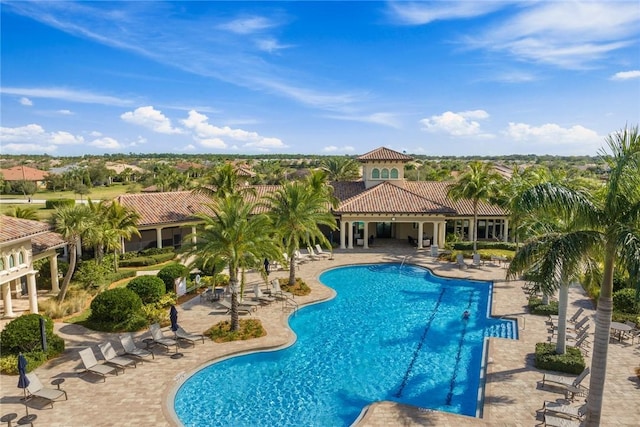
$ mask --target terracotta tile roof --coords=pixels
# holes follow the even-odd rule
[[[16,166],[11,168],[5,169],[0,169],[0,172],[4,178],[5,181],[20,181],[24,180],[29,181],[43,181],[48,174],[49,173],[41,170],[25,166]]]
[[[49,231],[52,227],[48,224],[43,222],[23,219],[2,215],[0,215],[0,243],[8,242],[26,237],[43,233]]]
[[[344,201],[336,211],[340,213],[387,213],[391,214],[408,213],[431,213],[452,214],[456,213],[453,209],[447,206],[433,201],[423,196],[387,181],[379,184],[353,197]]]
[[[364,181],[335,181],[330,183],[334,189],[334,196],[342,202],[361,193],[366,189]]]
[[[34,255],[44,252],[49,249],[57,248],[66,245],[65,241],[60,234],[50,231],[34,236],[31,240],[32,244],[33,254]]]
[[[439,182],[431,181],[406,181],[402,183],[405,189],[428,198],[436,202],[450,207],[454,209],[458,215],[473,216],[473,204],[471,200],[462,200],[454,202],[447,197],[448,188],[454,182],[450,181]],[[500,207],[486,203],[480,202],[478,206],[478,216],[502,216],[507,213]]]
[[[410,161],[414,159],[412,157],[396,151],[389,149],[385,147],[381,147],[357,157],[357,160],[363,161],[372,160],[393,160]]]
[[[176,222],[188,221],[193,219],[195,213],[205,210],[204,205],[210,201],[206,196],[193,193],[189,191],[177,191],[175,192],[145,193],[135,194],[123,194],[115,199],[123,206],[135,210],[141,217],[137,224],[142,226],[147,225],[164,224]]]

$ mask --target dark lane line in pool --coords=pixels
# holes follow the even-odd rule
[[[446,288],[443,288],[436,304],[432,310],[420,340],[407,369],[405,373],[402,381],[398,391],[395,396],[400,398],[406,385],[416,360],[426,338],[427,334],[436,315],[439,307],[443,298]]]
[[[457,374],[460,362],[461,362],[461,353],[463,345],[464,339],[466,335],[467,328],[469,319],[464,317],[463,324],[463,328],[461,336],[458,344],[458,348],[456,356],[455,363],[452,376],[450,382],[450,388],[446,400],[446,405],[450,407],[453,395],[453,392],[457,378]],[[471,291],[469,297],[468,304],[466,308],[467,312],[470,309],[475,291]]]

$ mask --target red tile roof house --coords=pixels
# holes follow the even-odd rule
[[[415,242],[418,248],[443,246],[447,234],[455,233],[468,239],[473,233],[473,206],[471,200],[452,201],[446,196],[450,182],[413,182],[404,180],[404,164],[412,160],[410,156],[382,147],[356,158],[362,165],[362,177],[360,181],[331,183],[335,195],[340,201],[339,207],[333,211],[339,225],[339,231],[334,234],[327,231],[327,236],[344,249],[353,249],[355,245],[368,249],[371,236],[377,245],[392,240]],[[187,191],[177,192],[121,195],[116,199],[123,205],[133,209],[141,215],[138,225],[141,235],[125,243],[124,248],[129,251],[153,247],[180,246],[186,235],[195,233],[197,221],[193,214],[206,209],[207,198]],[[480,202],[477,225],[479,240],[508,240],[508,221],[506,211],[496,206]],[[257,199],[276,190],[279,186],[260,185],[254,186]]]
[[[46,185],[45,181],[48,174],[49,173],[41,170],[21,165],[6,169],[0,169],[0,173],[5,181],[9,181],[13,182],[18,181],[27,181],[34,182],[38,188],[44,188]]]
[[[38,313],[36,281],[37,272],[33,267],[33,262],[48,257],[51,264],[51,279],[53,292],[59,291],[56,249],[65,247],[66,243],[60,235],[52,231],[50,225],[42,222],[22,219],[0,215],[0,286],[3,303],[3,310],[2,317],[16,317],[13,309],[12,298],[18,298],[26,294],[29,300],[29,309],[31,313]]]

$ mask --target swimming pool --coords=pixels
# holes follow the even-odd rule
[[[482,388],[481,378],[484,338],[490,335],[516,339],[517,329],[514,321],[489,318],[492,282],[439,278],[423,267],[395,264],[379,264],[336,268],[323,273],[319,281],[336,290],[337,296],[332,300],[302,308],[289,322],[297,337],[295,344],[285,349],[237,356],[206,366],[187,379],[176,392],[173,408],[184,426],[344,426],[353,423],[366,405],[377,401],[390,400],[420,407],[476,416]],[[461,318],[465,309],[471,313],[468,321]]]

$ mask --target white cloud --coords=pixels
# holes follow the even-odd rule
[[[576,125],[569,128],[564,128],[557,124],[551,123],[541,125],[536,127],[525,123],[515,123],[511,122],[506,130],[502,132],[508,138],[516,142],[531,143],[535,143],[547,145],[564,145],[568,144],[577,145],[590,145],[594,147],[601,145],[603,138],[594,131],[580,125]]]
[[[402,23],[410,25],[421,25],[430,23],[437,20],[458,19],[470,18],[483,15],[504,7],[504,3],[497,2],[475,1],[461,1],[457,2],[431,2],[427,3],[407,2],[388,2],[390,10],[394,17]]]
[[[244,147],[263,148],[283,148],[285,146],[280,139],[271,137],[264,137],[255,132],[246,131],[241,129],[234,129],[227,126],[221,127],[215,126],[209,123],[206,115],[199,113],[195,110],[191,110],[187,119],[180,121],[185,127],[193,132],[194,139],[200,144],[206,147],[213,148],[227,148],[227,141],[230,140],[244,143]]]
[[[473,110],[471,111],[454,112],[448,111],[440,115],[436,115],[420,120],[420,123],[424,126],[423,129],[429,132],[440,132],[448,134],[455,137],[478,137],[485,138],[494,137],[491,134],[485,133],[481,130],[481,126],[478,120],[483,120],[489,118],[489,114],[483,110]]]
[[[333,146],[327,146],[322,149],[323,152],[333,153],[334,152],[354,152],[355,148],[352,146],[345,146],[341,147]]]
[[[398,129],[402,127],[395,114],[391,113],[374,113],[369,115],[351,115],[347,114],[335,115],[327,115],[326,117],[337,120],[347,121],[351,121],[377,124],[394,128]]]
[[[92,131],[91,133],[90,131],[90,136],[97,137],[101,137],[103,134],[101,132],[97,131]]]
[[[41,153],[46,153],[53,152],[57,150],[57,146],[53,145],[47,145],[31,144],[29,143],[25,144],[13,143],[8,144],[2,144],[1,148],[4,151],[14,152],[18,154],[30,152]]]
[[[184,148],[177,150],[180,151],[195,151],[196,149],[196,148],[193,144],[189,144],[183,147]]]
[[[156,132],[164,134],[179,134],[184,132],[181,129],[172,127],[170,119],[165,116],[161,111],[157,110],[152,106],[147,106],[143,107],[140,107],[133,111],[124,113],[120,116],[123,121],[144,127]]]
[[[21,105],[26,106],[33,106],[33,103],[29,98],[25,97],[21,97],[19,101]]]
[[[112,138],[108,137],[99,138],[94,140],[89,143],[89,145],[104,149],[115,150],[123,148],[122,144],[121,144],[116,140]]]
[[[276,26],[275,23],[265,17],[255,16],[256,17],[239,18],[224,24],[219,25],[218,28],[238,34],[244,34],[242,35],[257,33]]]
[[[56,99],[66,101],[82,103],[97,104],[116,106],[127,106],[132,104],[132,101],[111,96],[96,94],[89,92],[57,88],[28,88],[6,87],[0,87],[0,93],[14,95],[19,95],[28,96],[34,98],[41,98]]]
[[[255,42],[257,47],[261,50],[269,53],[273,53],[275,51],[291,48],[293,45],[284,45],[279,43],[276,39],[272,38],[267,38],[263,39],[260,39]]]
[[[640,19],[640,10],[635,2],[568,2],[531,2],[518,9],[516,13],[503,21],[493,20],[490,28],[465,40],[472,47],[505,52],[523,60],[546,63],[565,68],[583,68],[589,64],[607,57],[615,51],[633,44],[638,34],[638,23]]]
[[[623,80],[636,79],[640,78],[640,70],[633,70],[631,71],[619,72],[615,74],[611,77],[611,80]]]
[[[84,138],[81,136],[76,136],[68,132],[62,131],[52,132],[50,135],[51,142],[57,145],[67,145],[80,144],[84,142]]]
[[[57,110],[57,113],[63,115],[73,115],[76,114],[71,111],[66,109],[61,109],[63,110]]]
[[[43,127],[37,124],[30,124],[25,126],[12,128],[4,127],[0,127],[0,142],[3,145],[11,143],[24,144],[33,144],[41,146],[60,145],[65,145],[80,144],[84,142],[83,136],[77,136],[65,131],[50,132],[46,132]]]

